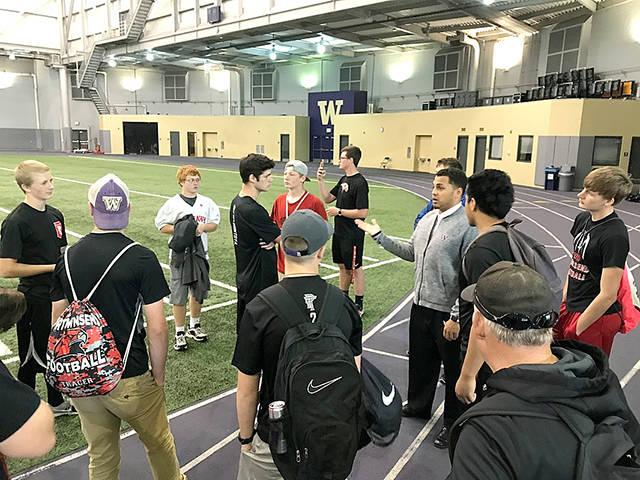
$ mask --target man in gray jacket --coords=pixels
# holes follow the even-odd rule
[[[439,448],[448,448],[448,429],[463,410],[455,395],[455,385],[460,370],[457,314],[451,311],[459,295],[459,274],[461,258],[467,247],[477,235],[476,229],[468,224],[465,212],[460,203],[467,181],[465,174],[460,169],[450,168],[438,171],[434,180],[432,194],[434,209],[423,217],[408,242],[397,241],[384,234],[374,219],[371,224],[356,220],[357,225],[385,249],[401,258],[415,263],[415,273],[414,302],[411,310],[409,328],[409,375],[408,402],[403,409],[403,416],[430,419],[441,363],[444,367],[446,382],[444,425],[433,444]]]

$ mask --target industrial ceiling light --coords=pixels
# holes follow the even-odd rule
[[[487,6],[488,6],[494,3],[495,0],[482,0],[482,3]]]
[[[223,92],[230,90],[230,71],[226,70],[215,70],[210,72],[210,87],[218,91]]]
[[[16,56],[14,52],[11,52],[9,55],[9,60],[15,60],[16,58]]]
[[[317,53],[321,55],[326,53],[326,47],[323,43],[319,43],[316,48],[317,52]]]
[[[122,81],[122,87],[131,92],[134,92],[140,89],[142,85],[142,80],[137,78],[129,77],[128,78],[124,78]]]
[[[405,61],[392,65],[389,71],[389,77],[394,81],[400,84],[410,78],[413,74],[414,67],[412,63],[408,61]]]
[[[145,56],[146,60],[150,62],[154,60],[154,56],[152,52],[147,52],[147,54]]]
[[[494,64],[494,68],[498,69],[507,70],[522,62],[523,44],[521,37],[508,37],[508,38],[497,41],[494,48],[494,56],[493,60]]]
[[[109,58],[108,62],[107,62],[109,67],[115,68],[117,65],[117,63],[114,57],[110,57],[112,58]]]
[[[301,78],[300,82],[303,87],[308,90],[313,88],[313,87],[317,86],[318,82],[318,76],[315,74],[308,74],[310,75],[306,75]]]
[[[10,87],[13,85],[16,75],[15,73],[7,72],[0,72],[0,89],[5,89]]]
[[[272,50],[271,51],[269,54],[269,58],[273,61],[274,61],[277,59],[277,55],[276,53],[274,44],[272,44],[271,47]]]

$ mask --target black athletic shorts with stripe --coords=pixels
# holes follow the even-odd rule
[[[332,238],[332,250],[333,262],[337,264],[343,264],[347,270],[351,270],[353,265],[356,269],[362,267],[362,260],[364,245],[364,232],[362,232],[362,236],[358,236],[357,238],[345,237],[339,237],[334,234]],[[353,251],[355,245],[356,251],[355,266],[353,263]]]

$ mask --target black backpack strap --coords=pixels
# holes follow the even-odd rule
[[[286,323],[288,328],[298,325],[301,321],[307,321],[308,317],[300,308],[288,291],[279,283],[269,289],[268,294],[264,292],[257,294],[278,316],[282,321]]]
[[[533,410],[526,402],[511,394],[506,392],[501,392],[486,398],[463,414],[456,420],[451,428],[449,452],[451,462],[453,462],[454,454],[457,442],[464,424],[470,419],[478,417],[493,415],[504,416],[533,417],[562,421],[557,414],[543,412],[539,410]]]
[[[325,296],[319,313],[318,320],[328,324],[337,324],[341,310],[342,310],[345,300],[345,295],[340,289],[330,284],[327,284],[327,288],[325,292]]]
[[[302,311],[291,295],[281,284],[277,284],[269,289],[268,296],[263,292],[257,295],[286,323],[288,328],[294,327],[300,323],[309,321],[308,315]],[[329,324],[336,324],[338,320],[338,316],[343,305],[344,299],[344,294],[337,288],[327,283],[327,288],[325,292],[325,296],[317,319]]]

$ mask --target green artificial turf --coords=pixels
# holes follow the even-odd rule
[[[24,198],[13,179],[13,169],[21,160],[34,159],[50,165],[55,181],[55,194],[50,203],[64,213],[69,244],[78,240],[70,232],[85,235],[93,227],[87,205],[87,184],[108,173],[114,173],[124,180],[131,191],[132,208],[130,222],[125,234],[153,250],[163,264],[168,262],[167,236],[157,231],[154,225],[154,218],[165,199],[132,191],[165,196],[175,195],[179,190],[175,177],[177,166],[162,163],[161,159],[150,164],[131,158],[0,155],[0,209],[12,210]],[[167,406],[171,412],[236,385],[236,370],[230,363],[235,343],[235,303],[203,312],[201,319],[204,329],[209,335],[209,341],[200,345],[190,340],[188,351],[179,353],[169,348],[166,383]],[[413,265],[403,261],[397,261],[366,270],[365,315],[363,319],[365,329],[380,319],[413,285]],[[415,216],[424,206],[424,200],[403,190],[370,183],[370,218],[376,218],[386,233],[405,238],[410,237]],[[212,279],[235,286],[235,261],[227,209],[221,208],[221,222],[217,231],[209,235],[209,249]],[[55,448],[42,459],[10,460],[10,471],[15,473],[64,454],[86,445],[77,417],[63,417],[56,420],[57,443]],[[210,197],[221,207],[227,207],[240,189],[240,178],[238,172],[210,167],[200,167],[202,178],[200,193]],[[276,175],[270,191],[261,195],[258,201],[270,212],[275,196],[286,191],[281,176]],[[214,285],[203,308],[235,299],[235,292]],[[381,262],[395,257],[379,247],[367,236],[364,254]],[[5,362],[18,354],[14,328],[0,335],[0,339],[13,353],[2,357]],[[15,288],[17,281],[13,279],[0,279],[0,286]],[[42,376],[38,376],[37,392],[46,397]],[[318,195],[317,182],[312,182],[306,186],[314,194]],[[332,266],[329,244],[323,262]],[[321,267],[320,275],[337,274],[335,270]],[[7,365],[15,375],[18,364],[14,361]],[[371,260],[364,260],[365,267],[379,262]],[[173,314],[168,304],[165,309],[167,317]],[[337,285],[337,276],[328,281]],[[7,216],[0,210],[0,221]],[[164,270],[168,281],[168,270]]]

